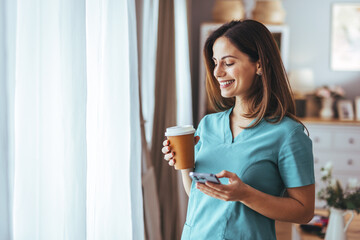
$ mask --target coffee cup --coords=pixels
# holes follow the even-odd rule
[[[194,136],[195,130],[192,125],[185,125],[183,126],[178,126],[170,127],[166,129],[165,135],[170,142],[171,150],[176,153],[174,157],[175,159],[175,169],[179,170],[184,169],[194,168],[195,163],[194,162]]]

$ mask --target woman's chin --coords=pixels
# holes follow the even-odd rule
[[[221,96],[224,98],[231,98],[234,96],[228,92],[222,91],[221,92]]]

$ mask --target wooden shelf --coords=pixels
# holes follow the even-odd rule
[[[336,119],[331,119],[327,120],[319,118],[313,117],[315,118],[299,118],[304,124],[308,123],[317,124],[321,124],[325,125],[329,124],[336,125],[351,125],[349,126],[359,125],[360,127],[360,121],[356,121],[354,120],[348,121]]]

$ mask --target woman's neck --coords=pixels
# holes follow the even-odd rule
[[[238,123],[241,125],[245,124],[246,125],[252,121],[254,119],[246,118],[245,115],[247,112],[247,108],[245,103],[240,97],[236,97],[235,104],[235,105],[232,111],[232,119],[233,121]]]
[[[235,102],[234,108],[233,109],[233,113],[234,117],[238,118],[241,119],[239,118],[244,118],[244,116],[246,113],[246,107],[245,103],[240,97],[236,97]]]

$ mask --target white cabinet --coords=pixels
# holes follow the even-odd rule
[[[345,188],[349,178],[358,178],[360,181],[360,122],[355,122],[347,123],[335,121],[329,121],[325,122],[321,121],[306,121],[305,119],[304,123],[308,129],[313,142],[314,164],[316,184],[316,194],[323,186],[321,179],[320,169],[328,162],[332,162],[333,166],[333,177],[337,178]],[[322,207],[326,204],[318,200],[316,202],[316,207]]]

